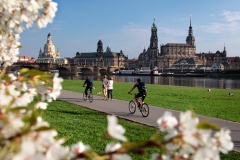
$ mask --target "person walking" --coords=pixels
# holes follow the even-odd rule
[[[112,97],[113,87],[113,77],[110,77],[109,82],[108,80],[107,91],[108,100],[111,96],[111,101],[112,99],[113,95]]]
[[[87,91],[88,93],[88,88],[92,94],[93,84],[93,80],[89,77],[91,76],[87,76],[87,78],[84,83],[83,86],[83,87],[86,86],[85,90],[85,94],[86,98],[88,94]]]
[[[102,90],[104,98],[103,100],[107,100],[107,88],[108,80],[106,75],[104,75],[104,79],[102,81]]]

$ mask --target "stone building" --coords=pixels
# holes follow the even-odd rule
[[[145,68],[147,67],[151,69],[156,69],[160,70],[164,68],[165,69],[183,70],[184,69],[195,69],[198,65],[202,65],[199,59],[195,54],[196,50],[195,41],[195,37],[193,36],[193,32],[191,24],[191,18],[190,20],[190,24],[188,32],[188,36],[186,38],[186,43],[169,43],[160,46],[160,51],[159,53],[158,44],[157,27],[155,23],[155,18],[151,28],[151,33],[150,44],[147,50],[144,48],[143,52],[139,55],[138,67],[141,68]]]
[[[18,59],[18,61],[16,62],[21,63],[35,63],[36,61],[37,60],[33,57],[31,58],[28,56],[19,56]]]
[[[55,48],[55,46],[52,41],[52,37],[50,33],[50,31],[47,36],[47,42],[44,46],[44,50],[42,51],[40,47],[40,49],[38,57],[36,62],[39,63],[44,63],[61,64],[67,64],[68,62],[66,58],[60,58],[60,53],[58,50],[56,53]]]
[[[144,48],[142,53],[139,54],[138,61],[131,61],[130,68],[135,69],[145,68],[147,67],[153,70],[155,69],[160,70],[168,70],[179,71],[184,72],[182,71],[201,70],[216,70],[217,67],[219,70],[234,69],[239,69],[240,64],[238,64],[240,58],[236,57],[227,57],[227,52],[225,46],[222,52],[218,51],[215,53],[196,53],[195,36],[194,38],[192,25],[190,20],[190,25],[188,30],[188,34],[186,38],[186,43],[169,43],[160,46],[160,51],[159,53],[158,44],[157,27],[155,23],[155,18],[151,28],[151,33],[150,44],[147,50]]]
[[[201,62],[197,56],[195,55],[196,53],[195,37],[193,35],[193,31],[191,23],[191,18],[190,20],[190,24],[188,32],[188,36],[186,38],[186,43],[168,43],[166,44],[161,46],[161,52],[159,58],[159,66],[157,67],[162,68],[176,70],[182,70],[180,71],[187,70],[193,70],[197,68],[199,64],[200,66],[201,64]]]
[[[112,52],[110,46],[107,46],[105,53],[103,50],[103,44],[101,40],[99,40],[97,44],[97,52],[81,52],[83,53],[77,52],[75,57],[74,58],[74,64],[77,65],[88,67],[94,66],[103,67],[120,69],[121,68],[126,68],[128,67],[127,63],[128,57],[126,57],[122,51],[122,50],[119,52]]]
[[[203,53],[196,53],[196,55],[200,60],[202,64],[202,66],[199,66],[198,69],[201,70],[212,70],[210,69],[216,70],[217,67],[219,67],[219,70],[229,69],[231,68],[230,65],[231,63],[227,61],[227,52],[225,47],[224,45],[224,50],[222,52],[218,51],[215,53],[210,52],[206,53],[202,52]]]

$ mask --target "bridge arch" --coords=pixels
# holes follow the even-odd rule
[[[57,68],[59,72],[59,75],[70,75],[71,71],[68,67],[59,67]]]
[[[106,75],[107,73],[107,69],[105,68],[101,68],[100,67],[99,72],[101,75]]]
[[[92,75],[93,74],[93,70],[90,68],[81,68],[82,74],[83,75]]]

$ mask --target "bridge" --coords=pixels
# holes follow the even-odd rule
[[[87,66],[85,65],[83,66],[71,64],[62,64],[44,63],[31,63],[17,62],[12,65],[9,70],[12,71],[21,70],[19,69],[24,68],[37,69],[43,71],[58,70],[60,75],[77,75],[80,73],[83,75],[99,75],[97,74],[103,75],[108,74],[113,72],[115,70],[120,68],[116,67],[110,67],[92,66]]]

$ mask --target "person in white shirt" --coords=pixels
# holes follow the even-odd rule
[[[103,80],[102,81],[102,90],[104,98],[103,100],[107,100],[107,88],[108,80],[106,75],[105,75]]]
[[[113,77],[110,77],[109,82],[108,80],[108,84],[107,87],[108,85],[107,90],[108,100],[110,96],[112,101],[112,99],[113,95],[112,97],[113,87]]]

